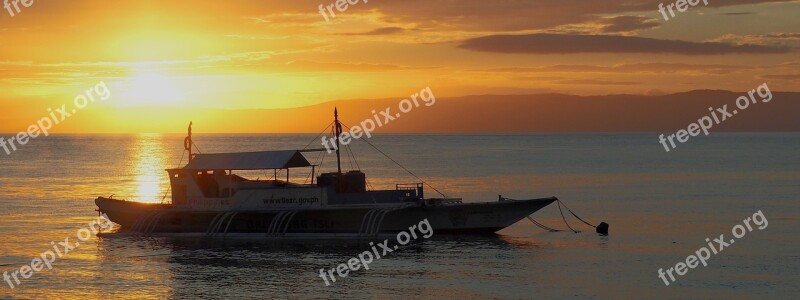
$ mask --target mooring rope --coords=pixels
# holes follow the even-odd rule
[[[562,230],[560,230],[554,229],[546,226],[534,220],[532,217],[528,216],[527,219],[528,219],[537,226],[541,228],[550,232],[558,232]]]
[[[590,227],[596,228],[599,234],[602,231],[596,226],[589,223],[578,216],[570,209],[559,199],[556,200],[561,216],[564,222],[569,229],[574,233],[578,233],[581,232],[572,228],[566,219],[561,208],[562,204],[574,217]],[[538,227],[539,227],[550,232],[553,232],[566,231],[552,228],[542,224],[533,219],[531,216],[527,216],[527,220],[528,219]],[[601,225],[605,225],[603,234],[607,234],[608,225],[602,222]],[[513,199],[500,197],[502,199],[514,201],[520,201]]]
[[[597,228],[598,227],[587,222],[578,216],[573,212],[560,200],[557,201],[565,206],[564,207],[573,215],[573,216],[587,225],[593,227],[593,228]]]
[[[558,204],[559,211],[562,217],[562,219],[568,228],[575,233],[578,233],[579,231],[574,230],[569,224],[566,219],[561,208],[561,201],[559,200],[557,200],[557,204]]]

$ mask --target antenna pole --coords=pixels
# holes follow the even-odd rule
[[[334,115],[335,118],[334,123],[335,135],[334,139],[336,143],[337,169],[339,174],[342,174],[340,156],[340,144],[339,139],[341,135],[342,131],[342,126],[338,118],[338,110],[335,106]]]

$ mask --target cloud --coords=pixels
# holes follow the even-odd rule
[[[728,13],[723,13],[720,15],[733,16],[739,16],[750,15],[754,15],[758,13],[754,12],[730,12]]]
[[[431,67],[415,67],[390,64],[353,63],[331,62],[323,62],[301,60],[297,61],[291,61],[284,64],[285,65],[276,69],[287,72],[377,72],[398,71],[424,69],[428,69]]]
[[[575,0],[554,0],[532,1],[497,0],[493,1],[479,0],[407,0],[403,1],[370,2],[367,6],[352,6],[358,10],[366,10],[375,9],[381,13],[383,21],[394,24],[415,24],[420,28],[434,28],[442,30],[479,32],[494,31],[505,31],[542,30],[564,25],[600,21],[604,16],[656,11],[658,5],[651,0],[631,0],[621,1],[613,0],[597,1]],[[708,7],[726,7],[749,4],[784,3],[797,0],[726,0],[724,1],[710,1]]]
[[[720,75],[733,73],[739,71],[744,71],[753,69],[755,67],[739,65],[709,64],[660,63],[633,63],[629,64],[621,64],[608,66],[592,65],[552,65],[536,67],[524,67],[481,69],[471,71],[484,72],[525,73],[557,73],[561,72],[568,73],[650,73],[670,74],[674,73],[695,74],[709,74]]]
[[[758,45],[774,47],[800,48],[800,33],[788,32],[772,32],[774,33],[747,35],[727,34],[712,40],[712,42],[730,43],[740,45]]]
[[[462,42],[458,47],[475,51],[501,53],[534,54],[562,54],[585,53],[666,53],[690,55],[710,55],[740,53],[762,54],[769,53],[784,53],[789,52],[789,48],[757,45],[735,45],[717,42],[695,42],[675,40],[667,40],[628,36],[602,35],[552,34],[529,34],[525,35],[492,35],[468,39]]]
[[[633,35],[639,31],[659,27],[660,23],[657,19],[641,16],[625,15],[615,16],[603,17],[579,23],[573,23],[556,26],[542,30],[531,31],[527,33],[571,34],[592,35],[600,35],[612,33],[620,35]]]
[[[558,81],[556,82],[560,84],[581,85],[638,85],[643,83],[641,82],[619,81],[591,79],[571,79],[567,80]]]
[[[326,25],[323,19],[317,14],[309,13],[303,13],[283,12],[281,13],[273,13],[271,14],[244,18],[258,24],[267,24],[273,27],[310,27],[322,25]]]
[[[555,76],[516,76],[509,79],[528,82],[534,81],[540,83],[544,83],[544,82],[561,85],[567,85],[574,86],[579,85],[602,86],[634,86],[643,84],[643,82],[635,81],[625,81],[611,80],[588,78],[567,78]]]
[[[400,33],[406,30],[405,29],[400,27],[384,27],[365,32],[355,33],[343,33],[340,35],[387,35],[399,33]]]
[[[599,23],[602,24],[601,31],[605,33],[612,33],[629,32],[658,27],[659,23],[656,19],[639,16],[618,16],[614,17],[606,18]]]
[[[784,80],[789,81],[793,81],[800,80],[800,74],[779,74],[777,75],[762,75],[761,77],[765,79]]]

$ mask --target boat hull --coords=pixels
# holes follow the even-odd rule
[[[418,203],[398,205],[340,205],[316,209],[293,210],[245,211],[224,210],[204,211],[182,209],[169,205],[138,203],[100,197],[95,200],[99,210],[107,215],[111,221],[122,226],[119,233],[156,236],[217,237],[313,238],[332,237],[366,237],[408,231],[410,227],[427,222],[436,234],[492,234],[515,223],[557,200],[556,197],[527,200],[438,205],[427,205]]]

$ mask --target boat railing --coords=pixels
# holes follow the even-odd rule
[[[424,190],[423,183],[411,183],[407,184],[396,184],[396,190],[401,191],[415,191],[417,197],[420,198],[424,198]]]
[[[114,194],[107,197],[103,196],[99,196],[99,197],[111,200],[114,200],[126,202],[130,202],[146,204],[161,204],[170,205],[172,204],[171,197],[167,196],[161,199],[151,197],[137,196],[132,196],[118,195]],[[170,199],[168,200],[162,200],[164,199]]]
[[[195,201],[190,201],[189,206],[198,209],[221,209],[230,208],[234,200],[230,198],[204,198],[200,199],[195,199]]]
[[[426,204],[431,205],[451,205],[460,204],[464,203],[462,198],[431,198],[429,199],[425,199]]]

